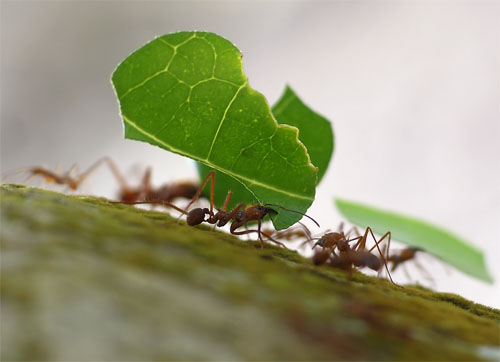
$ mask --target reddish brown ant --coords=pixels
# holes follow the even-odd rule
[[[424,252],[424,250],[420,248],[416,247],[408,247],[398,251],[388,256],[387,262],[392,264],[390,271],[393,272],[401,265],[403,266],[403,269],[407,279],[411,282],[412,279],[406,267],[407,262],[413,261],[414,265],[418,268],[423,277],[429,281],[433,285],[435,285],[435,281],[429,273],[421,264],[417,262],[416,257],[417,252]]]
[[[379,271],[383,263],[390,279],[393,284],[397,285],[392,279],[391,275],[387,266],[387,258],[379,248],[379,244],[386,238],[388,238],[388,244],[387,253],[390,245],[391,233],[387,232],[377,241],[370,227],[367,227],[363,236],[359,236],[349,239],[343,231],[326,233],[317,241],[313,248],[318,245],[324,248],[320,251],[315,253],[313,257],[313,262],[317,265],[326,263],[328,261],[331,266],[351,272],[353,267],[361,268],[368,267],[375,271]],[[375,242],[375,244],[371,249],[366,250],[366,244],[369,233]],[[370,252],[375,248],[379,251],[380,259]],[[357,241],[352,248],[349,243]],[[338,249],[338,254],[334,251]]]
[[[151,168],[147,168],[145,172],[140,185],[135,188],[130,187],[116,165],[110,158],[106,157],[105,160],[113,174],[120,184],[120,189],[118,197],[119,202],[127,204],[136,204],[140,201],[145,201],[150,204],[164,205],[165,202],[170,203],[177,198],[182,198],[191,199],[196,193],[199,187],[196,183],[187,181],[165,184],[155,189],[151,184]]]
[[[400,265],[410,260],[415,258],[417,252],[423,250],[420,248],[413,247],[409,247],[399,251],[396,253],[390,255],[387,259],[388,263],[392,263],[391,270],[391,271],[395,271],[396,268]]]
[[[31,174],[27,181],[34,177],[39,176],[43,177],[46,182],[59,184],[68,186],[71,190],[77,190],[83,181],[97,168],[102,164],[106,163],[117,180],[120,185],[120,190],[118,196],[119,202],[127,204],[133,204],[139,201],[148,201],[153,204],[159,204],[163,201],[170,203],[177,198],[182,198],[191,199],[196,193],[198,189],[198,184],[188,181],[165,184],[155,189],[151,184],[151,168],[146,169],[140,185],[135,188],[130,187],[114,162],[108,157],[103,157],[90,166],[85,172],[72,178],[71,174],[77,167],[76,165],[66,172],[60,175],[45,168],[37,166],[26,169]]]
[[[242,235],[257,231],[262,248],[264,246],[262,235],[266,236],[271,241],[279,245],[284,246],[284,244],[274,239],[269,235],[261,230],[262,221],[265,216],[272,213],[277,214],[277,211],[271,207],[278,207],[284,210],[294,212],[300,214],[309,218],[319,226],[317,222],[307,215],[297,211],[288,209],[276,204],[252,205],[245,208],[243,203],[239,203],[233,210],[227,212],[227,207],[233,192],[229,191],[221,209],[214,213],[214,191],[215,175],[212,170],[207,176],[195,195],[186,208],[188,225],[193,226],[198,225],[204,222],[215,225],[217,227],[222,227],[231,221],[230,228],[231,234],[238,235]],[[198,199],[202,192],[209,180],[211,185],[210,194],[210,208],[196,208],[188,212],[189,207]],[[237,231],[238,228],[244,226],[253,221],[257,221],[257,230],[253,230]]]
[[[311,232],[307,226],[300,222],[298,222],[299,226],[295,226],[285,230],[279,231],[268,229],[264,230],[265,233],[270,234],[273,238],[286,241],[293,241],[304,238],[306,240],[300,243],[299,248],[302,248],[309,243],[313,241],[313,238]]]
[[[50,183],[54,183],[59,185],[63,185],[67,186],[70,190],[77,190],[81,184],[105,159],[100,159],[92,165],[84,172],[76,176],[71,176],[72,172],[78,169],[78,167],[76,164],[67,171],[61,174],[49,170],[43,167],[39,166],[30,167],[26,169],[22,169],[18,171],[15,171],[15,173],[19,172],[27,172],[31,174],[25,182],[26,183],[30,181],[33,177],[41,176],[45,182]]]

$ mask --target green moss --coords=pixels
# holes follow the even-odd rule
[[[396,287],[386,280],[371,277],[356,272],[351,275],[326,267],[317,267],[297,253],[270,245],[262,249],[257,241],[244,241],[209,227],[190,227],[162,212],[145,210],[109,202],[105,199],[66,195],[15,185],[1,185],[2,257],[2,358],[8,360],[198,359],[233,360],[237,359],[298,360],[478,360],[483,356],[477,354],[478,346],[499,346],[499,311],[473,303],[455,295],[434,292],[420,287]]]

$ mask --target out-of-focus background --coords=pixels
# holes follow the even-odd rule
[[[485,252],[488,266],[498,284],[490,285],[471,278],[424,255],[417,260],[432,274],[436,290],[456,293],[486,305],[499,307],[500,175],[500,33],[498,24],[500,3],[496,1],[335,1],[170,1],[138,2],[5,1],[1,1],[1,173],[35,164],[68,169],[75,161],[84,169],[104,155],[111,156],[131,181],[139,181],[141,167],[153,166],[154,183],[197,177],[192,161],[143,143],[123,139],[123,129],[115,96],[109,80],[113,70],[127,55],[156,36],[180,30],[203,30],[215,32],[233,42],[244,54],[244,67],[251,86],[264,94],[272,105],[278,98],[289,83],[305,103],[332,121],[335,134],[335,152],[329,169],[317,191],[317,199],[308,212],[326,228],[336,228],[341,219],[333,204],[333,196],[355,200],[429,220],[460,235]],[[112,197],[118,186],[108,170],[103,169],[96,172],[86,183],[86,192]],[[412,280],[430,285],[416,267],[412,267]],[[397,281],[406,282],[405,273],[397,273]]]

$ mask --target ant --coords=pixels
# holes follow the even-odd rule
[[[103,163],[107,164],[112,173],[115,177],[120,185],[120,190],[118,196],[119,202],[127,204],[133,204],[139,201],[148,201],[153,204],[161,204],[162,201],[171,202],[177,198],[181,198],[191,199],[196,193],[199,186],[195,183],[187,181],[168,184],[165,184],[155,189],[151,184],[151,168],[148,168],[145,172],[140,185],[135,188],[130,187],[114,162],[108,157],[103,157],[90,166],[86,171],[79,175],[74,177],[71,176],[72,172],[77,169],[77,165],[73,166],[70,170],[60,175],[42,167],[38,166],[32,167],[26,170],[32,174],[25,182],[29,182],[33,177],[42,176],[46,182],[62,185],[66,185],[70,190],[77,190],[83,181],[97,168]]]
[[[93,164],[84,172],[76,176],[71,176],[72,172],[76,170],[78,171],[78,165],[76,164],[69,169],[68,171],[61,174],[49,170],[40,166],[36,166],[25,169],[22,169],[18,171],[14,171],[15,173],[20,172],[29,172],[30,176],[23,182],[28,183],[32,179],[37,176],[41,176],[45,182],[50,183],[54,183],[60,185],[66,185],[69,189],[73,190],[77,190],[83,181],[104,161],[104,159],[100,159]]]
[[[368,225],[363,236],[358,236],[351,239],[348,239],[349,231],[346,236],[343,231],[326,233],[314,244],[313,248],[318,245],[324,248],[320,251],[315,253],[313,257],[313,262],[317,265],[323,264],[329,261],[330,266],[351,272],[353,266],[358,268],[367,267],[375,271],[380,271],[383,263],[390,279],[393,284],[397,285],[392,279],[391,275],[387,266],[388,253],[391,237],[391,233],[387,231],[378,241],[374,235],[372,230]],[[386,237],[388,241],[386,257],[379,247],[379,245]],[[370,249],[366,251],[366,244],[368,237],[369,233],[375,242],[375,245]],[[380,255],[380,259],[370,252],[376,247]],[[348,243],[357,241],[353,247]],[[338,254],[334,251],[338,249]]]
[[[186,218],[188,225],[193,226],[206,222],[217,227],[222,227],[231,221],[230,228],[230,233],[234,235],[242,235],[257,231],[262,249],[264,245],[262,234],[273,242],[286,248],[284,244],[274,239],[264,231],[261,230],[262,219],[267,215],[278,213],[271,207],[278,207],[284,210],[294,212],[300,214],[309,218],[319,227],[318,223],[306,214],[293,210],[288,209],[276,204],[252,205],[245,207],[243,203],[239,203],[232,211],[226,211],[232,194],[229,190],[223,205],[215,214],[214,211],[214,194],[215,174],[212,170],[207,176],[193,198],[187,206],[185,212],[187,216]],[[196,208],[188,212],[189,207],[199,198],[208,181],[210,181],[210,208]],[[258,222],[257,230],[253,230],[237,231],[240,227],[244,226],[253,221]]]
[[[291,241],[302,238],[306,239],[299,246],[299,248],[302,248],[313,240],[312,233],[307,226],[300,222],[297,223],[301,226],[292,227],[288,229],[281,231],[276,231],[269,229],[264,230],[264,232],[270,234],[273,238],[282,240]]]
[[[413,260],[414,264],[419,270],[424,278],[428,280],[431,284],[435,285],[435,281],[429,273],[421,264],[417,262],[416,257],[417,252],[424,252],[423,248],[413,247],[408,247],[388,256],[387,261],[388,263],[392,263],[391,272],[394,272],[399,265],[403,265],[403,269],[408,280],[410,281],[412,280],[408,271],[405,267],[407,261]]]
[[[391,271],[395,271],[396,268],[400,265],[410,260],[415,258],[417,252],[422,250],[421,248],[413,247],[409,247],[398,251],[400,252],[390,255],[387,259],[387,261],[392,263]]]
[[[168,205],[177,198],[182,198],[191,199],[196,193],[198,189],[198,185],[196,183],[187,181],[165,184],[155,189],[151,184],[151,169],[149,166],[145,172],[140,185],[135,188],[130,187],[114,162],[109,157],[105,157],[104,159],[120,185],[120,190],[118,196],[119,202],[127,204],[137,204],[141,201],[146,201],[145,203],[155,204],[169,206],[164,204],[165,201]]]

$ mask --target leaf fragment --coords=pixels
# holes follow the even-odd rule
[[[492,284],[493,280],[487,269],[483,253],[466,241],[450,232],[424,221],[392,212],[379,209],[343,199],[336,199],[335,202],[338,209],[349,221],[362,227],[370,226],[376,233],[381,234],[390,231],[394,240],[411,246],[420,248],[469,275]]]
[[[284,92],[272,109],[273,114],[280,124],[287,124],[298,128],[299,132],[299,139],[306,147],[312,163],[318,167],[318,175],[317,184],[321,180],[327,169],[332,156],[334,141],[332,126],[328,120],[312,110],[306,105],[302,101],[295,93],[290,86],[286,86]],[[248,204],[253,204],[257,202],[254,196],[239,182],[233,178],[227,175],[216,171],[215,203],[220,206],[224,201],[227,191],[231,190],[233,194],[229,207],[230,208],[241,202]],[[197,167],[200,179],[202,182],[212,169],[204,164],[197,163]],[[204,193],[208,196],[208,192]]]
[[[112,77],[124,124],[126,138],[143,141],[191,158],[237,179],[245,185],[260,203],[275,203],[294,210],[305,212],[314,199],[317,169],[311,162],[304,145],[298,141],[298,132],[296,128],[277,123],[264,96],[250,87],[243,71],[240,52],[233,44],[216,34],[205,32],[181,32],[165,35],[155,39],[131,54],[117,67]],[[300,215],[281,210],[273,220],[274,226],[278,229],[286,228],[300,219]]]

